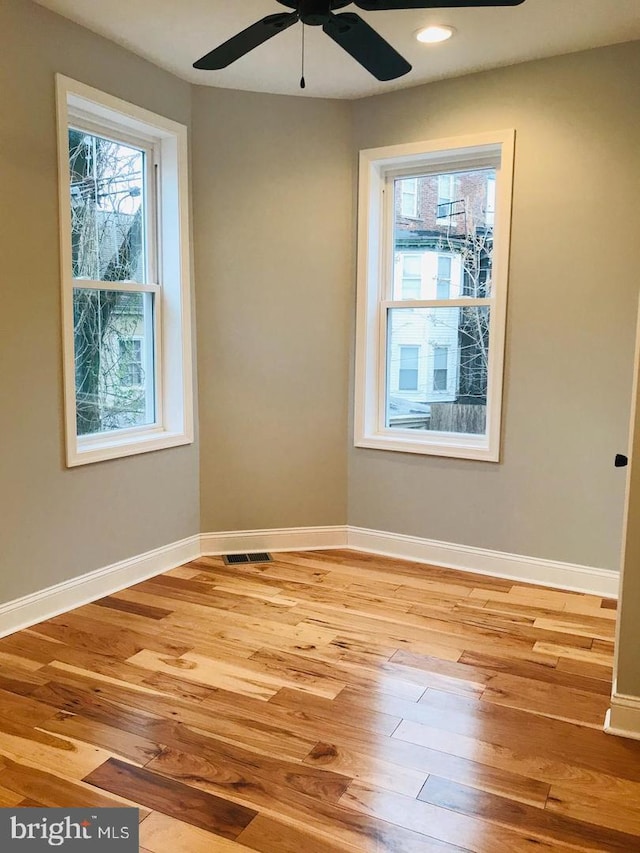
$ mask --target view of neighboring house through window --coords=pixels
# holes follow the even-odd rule
[[[189,335],[189,291],[186,204],[186,128],[58,75],[58,97],[62,268],[65,370],[65,391],[68,463],[74,465],[192,442],[190,354],[184,343]]]
[[[129,382],[134,335],[139,349],[144,336],[152,354],[155,348],[153,316],[158,287],[149,283],[154,280],[155,248],[151,224],[154,208],[151,192],[153,150],[127,144],[72,126],[68,130],[72,256],[75,285],[73,292],[77,432],[79,436],[150,424],[155,422],[155,404],[153,358],[150,370],[144,371],[141,363],[137,382]],[[110,283],[120,283],[120,289],[111,289]]]
[[[413,218],[417,217],[418,213],[418,200],[417,179],[412,178],[401,181],[400,201],[401,209],[401,214],[406,217]]]
[[[460,146],[460,154],[446,149],[439,160],[437,149],[417,156],[414,177],[418,199],[437,199],[437,204],[422,204],[419,217],[408,223],[403,213],[408,158],[401,147],[372,151],[370,163],[362,151],[364,175],[370,195],[361,200],[361,214],[368,222],[367,263],[361,255],[359,290],[361,309],[358,331],[359,349],[356,426],[357,443],[364,446],[491,459],[497,458],[499,439],[506,284],[513,134],[497,133],[498,142],[487,146]],[[497,182],[505,155],[508,163],[499,194]],[[500,199],[506,212],[497,232]],[[398,150],[398,174],[394,174],[393,153]],[[377,264],[372,260],[372,251],[380,257]]]
[[[456,179],[461,197],[456,203],[461,212],[447,216],[445,226],[441,225],[435,211],[426,212],[417,224],[405,225],[397,215],[394,228],[395,277],[400,271],[403,306],[390,307],[387,344],[391,366],[386,401],[386,427],[393,429],[406,428],[472,434],[484,434],[486,425],[490,310],[477,299],[485,295],[490,279],[493,234],[485,219],[488,183],[495,173],[492,168],[457,173]],[[451,175],[434,174],[416,177],[419,192],[432,196],[450,184]],[[409,353],[417,353],[420,347],[432,355],[431,376],[419,387],[417,363],[408,368]],[[457,388],[448,382],[449,352],[457,375]],[[426,307],[422,304],[409,307],[411,301],[420,302],[424,299],[452,304]],[[432,286],[423,294],[420,287],[422,269]],[[393,180],[394,193],[401,193],[404,180]],[[392,368],[397,357],[400,364],[399,372]],[[467,297],[461,305],[459,301],[463,294]]]

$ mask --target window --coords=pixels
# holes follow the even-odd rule
[[[421,256],[413,254],[405,254],[401,256],[402,271],[401,284],[401,299],[420,299],[422,286],[422,271]]]
[[[417,179],[410,178],[401,182],[400,203],[402,217],[416,218],[418,214],[417,195]]]
[[[399,346],[400,353],[399,376],[398,389],[401,391],[416,391],[418,388],[418,379],[419,357],[420,347],[413,345]]]
[[[439,392],[447,390],[448,364],[448,347],[444,346],[434,346],[433,373],[433,390]]]
[[[452,256],[438,255],[437,262],[436,300],[446,300],[450,299],[452,270]]]
[[[144,382],[142,347],[142,338],[120,338],[119,343],[119,356],[121,367],[120,381],[123,386],[129,388],[142,386]]]
[[[437,176],[437,209],[436,214],[438,219],[447,219],[452,213],[452,204],[454,201],[454,187],[455,183],[454,176],[450,174],[441,174]]]
[[[193,440],[190,338],[190,274],[189,270],[186,127],[58,75],[59,166],[67,465],[72,466],[189,443]]]
[[[355,442],[359,447],[497,461],[499,457],[505,324],[515,132],[505,131],[458,139],[397,146],[361,152],[360,162]],[[415,179],[420,197],[442,198],[445,189],[455,186],[456,198],[449,201],[464,213],[441,221],[439,206],[414,225],[401,218],[399,196],[408,177]],[[493,180],[496,189],[494,222],[487,218],[487,188]],[[419,259],[422,285],[420,292],[413,283]]]

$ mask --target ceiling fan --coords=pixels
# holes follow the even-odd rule
[[[202,70],[218,70],[226,67],[252,50],[299,21],[308,26],[322,26],[324,32],[375,77],[381,81],[393,80],[409,72],[412,66],[359,15],[351,13],[335,14],[335,11],[351,4],[366,11],[400,10],[461,7],[506,7],[520,5],[525,0],[276,0],[294,11],[270,15],[259,21],[217,47],[194,63],[194,68]]]

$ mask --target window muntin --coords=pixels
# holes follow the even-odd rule
[[[355,433],[357,446],[497,461],[499,457],[500,423],[514,135],[512,130],[437,143],[412,144],[361,152],[359,260]],[[403,220],[396,187],[407,178],[416,178],[419,197],[443,200],[444,190],[450,190],[450,214],[440,218],[437,204],[425,205],[417,222]],[[403,298],[402,283],[407,255],[420,255],[422,287],[419,299]],[[417,384],[412,378],[412,390],[400,388],[400,347],[420,347]],[[489,186],[495,178],[496,206],[493,226],[487,219]]]
[[[187,150],[186,127],[64,77],[57,75],[62,290],[67,464],[71,466],[192,443],[193,431],[190,328],[190,294]]]

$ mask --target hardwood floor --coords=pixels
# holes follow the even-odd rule
[[[365,853],[518,853],[522,851],[640,851],[640,744],[604,735],[602,725],[610,694],[615,607],[602,599],[346,551],[284,553],[268,564],[226,566],[220,558],[204,558],[0,641],[0,806],[139,805],[142,853],[248,853],[330,853],[337,850]]]

